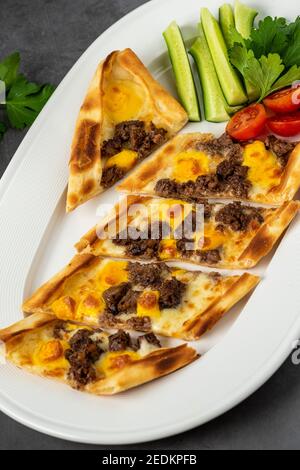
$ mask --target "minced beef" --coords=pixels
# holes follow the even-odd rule
[[[131,347],[131,339],[129,334],[124,331],[120,330],[118,332],[109,336],[109,344],[108,349],[110,352],[123,351],[130,347]]]
[[[147,287],[149,286],[154,287],[158,287],[161,282],[161,276],[163,271],[168,271],[168,267],[163,264],[147,264],[133,263],[129,263],[128,269],[129,273],[129,277],[132,282],[139,285],[143,287]]]
[[[214,156],[218,156],[220,155],[226,158],[230,159],[241,160],[242,158],[243,149],[241,145],[233,141],[228,134],[224,133],[221,137],[212,139],[206,142],[200,142],[196,144],[196,148],[204,152],[209,155]]]
[[[126,254],[129,256],[137,257],[145,259],[150,259],[157,258],[159,249],[160,241],[161,240],[170,234],[170,228],[168,224],[164,222],[154,222],[144,231],[137,233],[135,229],[131,235],[130,230],[119,233],[115,239],[112,239],[113,243],[119,246],[124,246],[126,250]]]
[[[157,337],[156,337],[154,333],[151,332],[151,333],[146,334],[139,337],[138,338],[138,347],[140,347],[141,343],[142,340],[144,339],[150,344],[157,347],[157,348],[161,348],[161,344]]]
[[[101,184],[104,188],[108,188],[112,186],[121,179],[123,178],[126,172],[123,168],[121,168],[116,165],[112,165],[112,166],[105,168],[104,169],[102,173]]]
[[[159,289],[159,304],[160,308],[172,308],[176,307],[180,304],[183,293],[185,289],[185,285],[180,281],[175,278],[171,278],[173,279],[163,281]]]
[[[264,220],[260,209],[254,207],[246,206],[242,206],[242,204],[238,202],[234,202],[224,206],[223,208],[218,211],[215,217],[215,220],[226,226],[229,226],[232,230],[237,231],[246,231],[251,221],[255,220],[259,224],[263,224]]]
[[[157,181],[157,182],[155,186],[155,191],[158,196],[167,198],[169,197],[174,198],[179,197],[179,190],[178,192],[179,187],[178,182],[177,184],[175,180],[173,180],[167,178]]]
[[[119,312],[119,304],[124,297],[130,289],[131,288],[131,284],[126,282],[124,282],[118,285],[114,286],[113,286],[104,291],[103,296],[106,306],[106,310],[110,313],[114,315],[116,315],[121,312]]]
[[[134,289],[129,289],[124,296],[125,297],[122,297],[117,306],[118,312],[119,313],[127,313],[125,314],[131,313],[136,311],[137,305],[137,300],[140,294],[139,292],[132,290]]]
[[[194,239],[182,238],[176,241],[176,247],[179,252],[185,257],[188,257],[192,255],[195,244]]]
[[[127,325],[129,329],[133,329],[137,331],[146,332],[151,331],[151,318],[148,316],[144,316],[140,317],[135,317],[129,318],[126,322]]]
[[[130,121],[125,121],[116,125],[114,134],[112,138],[103,142],[101,150],[101,155],[104,157],[109,158],[119,153],[124,149],[128,149],[138,153],[138,158],[142,159],[149,155],[156,147],[164,143],[166,139],[167,131],[162,128],[158,128],[151,122],[148,130],[146,130],[145,122],[137,120]],[[118,166],[114,165],[110,167],[104,168],[102,176],[101,183],[106,189],[112,186],[123,177],[126,171]]]
[[[94,364],[99,358],[103,351],[100,342],[94,341],[90,338],[95,332],[87,329],[81,329],[73,335],[70,341],[70,349],[65,351],[65,357],[70,364],[70,368],[67,376],[75,388],[80,388],[96,379],[96,372]]]
[[[217,264],[221,259],[220,253],[218,249],[213,249],[215,250],[198,250],[197,249],[196,254],[199,258],[200,262],[203,262],[209,264]]]
[[[279,159],[280,163],[282,166],[286,166],[287,163],[291,152],[293,151],[298,142],[294,142],[286,141],[279,139],[276,137],[272,135],[271,135],[267,137],[265,142],[266,148],[270,149]]]

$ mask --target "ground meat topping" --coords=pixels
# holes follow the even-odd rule
[[[151,318],[148,316],[144,316],[140,317],[133,317],[128,319],[126,323],[129,329],[133,329],[137,331],[139,331],[146,332],[151,331]]]
[[[173,198],[180,197],[179,192],[178,193],[179,186],[176,182],[175,180],[171,180],[171,179],[166,178],[164,179],[158,180],[155,186],[155,193],[161,197],[169,197]]]
[[[161,278],[163,271],[168,271],[168,267],[166,265],[154,264],[129,263],[128,267],[129,275],[130,280],[135,284],[137,284],[143,287],[149,287],[147,286],[155,287],[159,286],[161,282]]]
[[[209,264],[216,264],[221,260],[221,256],[219,250],[217,249],[213,249],[215,250],[198,250],[197,249],[196,254],[199,258],[200,262],[203,262]]]
[[[101,345],[100,341],[94,341],[90,338],[95,332],[87,329],[81,329],[73,335],[70,341],[70,348],[65,351],[65,357],[70,364],[70,368],[68,373],[68,377],[72,384],[76,388],[80,388],[96,379],[96,372],[94,364],[99,358],[103,351]]]
[[[112,186],[118,181],[123,178],[126,172],[125,169],[121,168],[116,165],[111,166],[103,169],[101,181],[101,185],[105,188],[108,188]]]
[[[119,153],[124,149],[128,149],[138,153],[138,158],[142,159],[149,155],[156,147],[166,142],[167,132],[164,128],[158,128],[151,122],[148,130],[146,130],[145,121],[133,120],[131,121],[125,121],[116,125],[113,137],[110,139],[103,142],[101,150],[101,155],[104,157],[109,158]],[[106,188],[110,187],[122,178],[126,171],[114,165],[110,167],[104,168],[101,181],[101,184]]]
[[[185,288],[185,284],[175,278],[171,278],[173,279],[163,281],[159,289],[160,296],[159,297],[159,305],[161,309],[166,308],[172,308],[176,307],[180,304],[182,296],[184,292]]]
[[[241,160],[242,158],[243,149],[241,145],[233,141],[228,134],[224,133],[221,137],[212,139],[206,142],[200,142],[196,144],[197,150],[200,150],[211,156],[218,156],[220,155],[226,158],[238,160]]]
[[[243,206],[238,202],[234,202],[226,205],[218,211],[216,215],[215,220],[226,226],[226,225],[230,227],[233,231],[245,231],[253,220],[260,224],[264,223],[264,217],[263,217],[260,209],[253,207],[247,206]]]
[[[113,243],[119,246],[125,246],[127,255],[147,259],[158,258],[159,246],[161,240],[170,234],[170,228],[168,224],[164,222],[155,222],[148,226],[147,231],[141,231],[140,233],[136,233],[136,229],[132,234],[129,229],[119,233],[115,239],[112,239]]]
[[[110,313],[114,315],[116,315],[120,313],[119,305],[122,300],[126,295],[131,288],[131,284],[126,282],[124,282],[120,284],[109,288],[103,292],[103,298],[105,302],[106,306],[106,310]]]
[[[131,339],[129,334],[122,330],[119,330],[118,332],[109,336],[109,344],[108,349],[110,352],[123,351],[131,347]]]
[[[141,343],[142,340],[144,339],[150,344],[157,347],[157,348],[161,348],[161,344],[157,337],[156,337],[154,333],[151,332],[151,333],[146,334],[139,337],[138,340],[138,348],[140,347]]]
[[[276,137],[272,135],[271,135],[266,138],[265,144],[266,148],[271,150],[279,159],[280,163],[282,166],[286,166],[287,163],[291,152],[293,151],[295,147],[299,142],[294,142],[286,141],[279,139]]]

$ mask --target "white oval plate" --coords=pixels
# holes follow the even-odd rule
[[[264,279],[246,305],[241,304],[220,323],[213,332],[203,338],[196,346],[205,355],[190,366],[170,376],[118,396],[98,398],[74,391],[63,385],[35,377],[8,364],[1,366],[0,383],[0,409],[25,425],[54,436],[75,441],[100,444],[134,443],[161,438],[190,429],[216,417],[249,396],[273,374],[291,351],[293,342],[300,332],[300,225],[298,220],[293,223],[270,264],[264,262],[259,269],[264,275]],[[99,37],[83,55],[63,81],[28,133],[15,155],[0,184],[0,286],[0,326],[5,326],[19,319],[21,315],[19,306],[26,295],[65,264],[74,253],[73,244],[94,223],[97,204],[115,201],[118,195],[112,190],[66,217],[64,210],[69,150],[75,119],[89,81],[99,60],[114,49],[133,48],[155,75],[172,90],[173,86],[161,32],[175,18],[182,27],[187,38],[195,36],[200,7],[207,5],[216,14],[222,0],[199,1],[191,0],[154,0],[136,10],[121,20]],[[299,13],[296,0],[285,3],[278,0],[266,0],[263,7],[259,1],[250,2],[264,15],[269,14],[294,18]],[[186,130],[221,132],[224,126],[204,123],[189,125]]]

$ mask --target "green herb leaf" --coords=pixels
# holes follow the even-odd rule
[[[244,45],[245,43],[245,41],[241,34],[240,34],[234,26],[230,26],[228,33],[228,39],[230,46],[231,47],[232,47],[236,44],[240,44]]]
[[[300,66],[300,17],[298,17],[296,21],[288,26],[288,46],[283,56],[283,60],[287,68],[291,66],[296,65]]]
[[[8,94],[6,106],[7,106],[7,113],[11,126],[15,128],[22,129],[26,126],[31,125],[54,91],[54,87],[51,85],[39,85],[27,81],[27,79],[22,75],[20,75],[13,84]]]
[[[269,92],[273,84],[281,75],[285,68],[279,55],[277,54],[268,54],[268,56],[263,56],[258,59],[254,56],[254,52],[251,50],[247,50],[245,46],[236,44],[229,52],[229,56],[232,63],[240,72],[243,76],[246,82],[250,83],[255,89],[259,90],[260,96],[259,101],[261,101]]]
[[[253,29],[249,40],[245,41],[247,48],[253,50],[255,57],[258,59],[263,55],[267,56],[270,53],[277,53],[280,55],[284,52],[288,44],[288,27],[285,18],[273,18],[269,16],[260,21],[257,29]]]
[[[19,52],[15,52],[7,57],[1,62],[0,63],[0,80],[4,81],[6,86],[6,89],[9,90],[13,83],[16,79],[18,75],[19,71],[20,61],[20,56]]]
[[[0,141],[1,141],[4,135],[7,130],[7,128],[5,124],[6,123],[0,122]]]
[[[295,65],[294,66],[290,68],[287,72],[276,81],[271,88],[268,94],[272,93],[286,87],[291,85],[295,82],[300,80],[300,68]]]

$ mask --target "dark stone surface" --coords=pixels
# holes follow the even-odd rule
[[[21,52],[23,69],[33,80],[58,84],[73,64],[96,37],[118,19],[134,8],[145,2],[141,0],[31,0],[27,2],[23,0],[3,0],[1,4],[0,33],[0,57],[16,50]],[[289,359],[266,385],[245,402],[223,416],[206,425],[183,434],[155,442],[131,446],[118,446],[118,449],[269,449],[300,449],[300,369]],[[103,449],[108,448],[76,444],[49,437],[26,428],[0,413],[0,449]],[[9,130],[0,146],[0,174],[2,174],[26,132]]]

